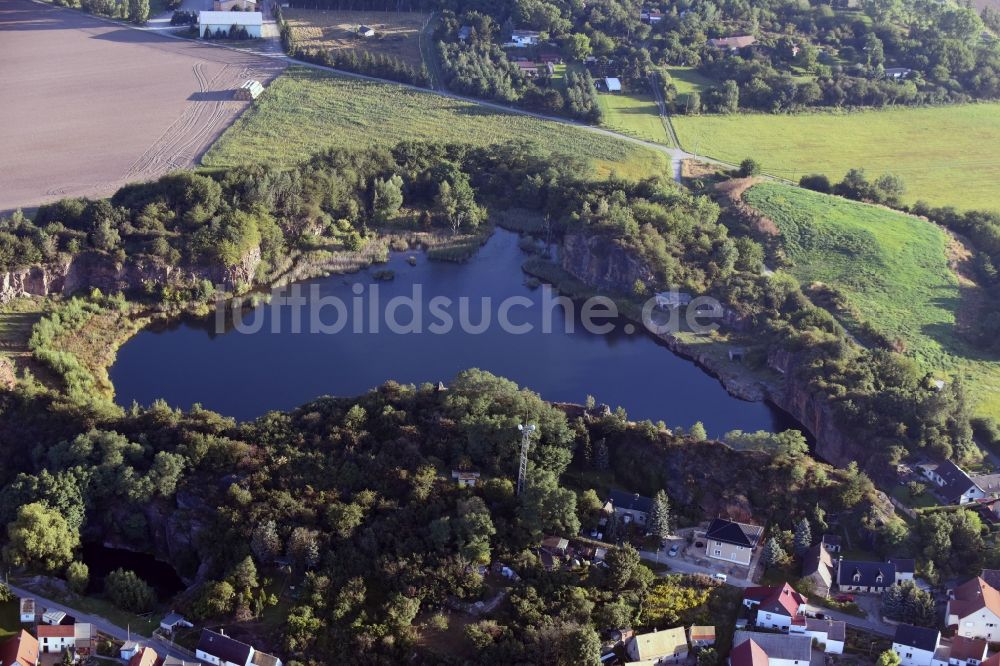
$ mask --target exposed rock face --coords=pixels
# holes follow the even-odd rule
[[[154,257],[145,256],[127,259],[121,264],[108,255],[95,252],[87,252],[42,265],[0,273],[0,304],[22,296],[45,296],[55,294],[67,295],[95,288],[107,293],[139,290],[147,283],[162,284],[192,284],[206,279],[230,291],[239,285],[251,285],[261,258],[259,247],[253,249],[237,265],[230,267],[220,265],[200,266],[174,266]]]
[[[647,264],[639,259],[609,236],[599,235],[569,234],[564,238],[561,260],[562,268],[578,279],[596,288],[609,292],[626,293],[631,292],[637,280],[647,283],[653,281],[653,272]]]

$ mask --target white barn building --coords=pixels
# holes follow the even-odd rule
[[[204,38],[207,31],[215,32],[221,30],[227,33],[232,26],[244,27],[251,38],[260,38],[262,27],[262,12],[224,11],[199,11],[198,18],[199,36]]]

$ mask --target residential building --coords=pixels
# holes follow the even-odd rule
[[[569,546],[569,541],[563,537],[553,536],[548,536],[542,539],[541,546],[542,548],[554,554],[565,555]]]
[[[632,636],[626,644],[626,650],[630,661],[640,661],[655,664],[664,664],[677,663],[687,659],[689,651],[686,634],[683,626],[670,629]]]
[[[842,654],[846,639],[846,623],[841,621],[813,618],[806,618],[803,623],[792,624],[790,632],[805,635],[816,641],[818,645],[822,646],[823,651],[828,654]]]
[[[262,20],[262,12],[220,11],[199,11],[198,18],[199,37],[204,37],[210,30],[213,34],[219,31],[228,32],[232,26],[245,28],[251,38],[261,38]]]
[[[202,633],[195,652],[196,658],[215,666],[251,666],[254,648],[247,644],[228,637],[223,633],[219,633],[205,629]]]
[[[609,499],[604,508],[605,513],[613,513],[616,519],[626,524],[634,523],[644,527],[647,523],[649,515],[653,507],[653,500],[635,493],[613,490],[610,494]]]
[[[895,579],[897,584],[907,581],[913,581],[915,573],[915,560],[906,558],[889,558],[887,562],[895,566],[896,572]]]
[[[702,648],[714,646],[716,639],[716,628],[713,626],[695,625],[690,628],[688,633],[690,645],[694,648]]]
[[[74,625],[48,625],[42,624],[37,627],[36,633],[41,653],[61,653],[65,650],[74,647],[76,641]]]
[[[470,472],[468,471],[452,470],[452,478],[456,480],[458,487],[463,488],[467,487],[470,488],[475,487],[481,475],[481,472]]]
[[[823,597],[829,597],[833,587],[834,567],[831,552],[820,543],[811,547],[803,556],[802,578],[810,581],[816,593]]]
[[[128,662],[128,666],[156,666],[159,660],[159,654],[152,648],[148,647],[144,647],[131,657]]]
[[[802,605],[808,600],[786,583],[780,587],[760,588],[749,588],[744,598],[744,603],[751,608],[756,607],[756,625],[761,628],[783,631],[788,631],[792,624],[797,621],[803,623],[800,610]],[[747,604],[748,596],[751,603]]]
[[[837,553],[841,552],[842,546],[842,541],[841,537],[836,535],[824,534],[822,538],[821,543],[825,549],[831,553]]]
[[[810,663],[812,652],[812,640],[809,636],[786,634],[773,634],[744,631],[736,631],[733,642],[734,648],[730,657],[732,666],[802,666],[806,666]],[[755,646],[740,649],[743,644],[751,641]]]
[[[166,656],[163,660],[160,666],[203,666],[197,662],[184,660],[173,656]]]
[[[38,641],[26,631],[21,630],[19,634],[8,639],[0,645],[0,666],[37,666],[39,659]]]
[[[751,563],[754,548],[758,545],[763,529],[762,527],[716,518],[709,526],[705,534],[706,544],[706,554],[715,559],[723,560],[747,566]]]
[[[20,623],[35,623],[37,618],[35,598],[25,597],[19,600],[19,607]]]
[[[756,43],[756,37],[749,35],[732,36],[732,37],[709,39],[707,43],[713,48],[735,51],[751,46]]]
[[[867,562],[848,560],[841,558],[838,563],[837,585],[842,592],[880,593],[896,583],[896,570],[894,565],[890,563]]]
[[[123,643],[120,649],[119,654],[120,659],[124,661],[128,661],[143,649],[142,645],[135,641],[128,640]]]
[[[949,460],[939,463],[926,463],[918,466],[924,475],[937,486],[937,490],[947,503],[954,504],[966,504],[978,499],[986,497],[986,493],[974,483],[967,473]]]
[[[900,658],[901,666],[932,666],[941,639],[940,632],[935,629],[920,627],[901,623],[896,629],[893,641],[892,649]]]
[[[953,591],[952,597],[948,602],[945,615],[947,627],[955,627],[957,635],[969,638],[982,639],[992,642],[1000,641],[1000,592],[978,577],[961,585]]]
[[[978,666],[985,660],[988,648],[988,644],[985,640],[969,638],[961,636],[956,636],[949,641],[947,653],[948,658],[947,660],[950,666]]]
[[[983,492],[989,498],[995,498],[1000,497],[1000,474],[994,473],[992,474],[987,474],[971,475],[970,478]]]
[[[540,33],[535,31],[519,30],[513,30],[510,44],[515,47],[520,48],[537,45],[539,41]]]
[[[732,649],[728,660],[729,666],[769,666],[769,661],[768,656],[763,650],[757,642],[752,639],[747,639],[737,645]]]
[[[194,625],[178,613],[171,612],[162,619],[160,623],[160,629],[169,633],[173,633],[178,628],[190,628]]]

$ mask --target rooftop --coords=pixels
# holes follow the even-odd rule
[[[223,25],[245,25],[258,26],[262,25],[262,12],[206,11],[198,11],[198,20],[199,24]]]
[[[750,525],[717,518],[711,522],[706,533],[706,538],[722,542],[749,548],[756,547],[763,529],[759,526]]]
[[[734,637],[733,644],[737,646],[749,640],[757,644],[769,659],[798,661],[810,663],[812,640],[810,636],[790,634],[772,634],[744,631],[736,631]]]
[[[913,647],[925,651],[934,652],[940,639],[940,635],[937,630],[923,627],[919,627],[907,624],[902,624],[897,626],[894,638],[894,643],[901,645]]]
[[[202,631],[197,650],[216,657],[223,661],[241,664],[246,664],[253,650],[251,646],[221,634],[206,629]]]
[[[684,653],[688,651],[687,639],[683,626],[634,636],[631,640],[635,643],[639,660],[647,660]]]

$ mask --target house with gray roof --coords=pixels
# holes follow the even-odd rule
[[[810,663],[812,655],[812,638],[806,635],[790,634],[773,634],[740,630],[735,632],[733,642],[734,650],[748,641],[753,641],[767,657],[768,666],[806,666]]]
[[[843,592],[880,593],[888,587],[896,584],[896,566],[891,563],[855,561],[841,558],[838,562],[837,587]]]
[[[763,530],[760,526],[746,524],[719,518],[715,518],[710,524],[705,534],[706,544],[706,555],[713,558],[748,566],[752,559],[753,552],[759,543]]]

